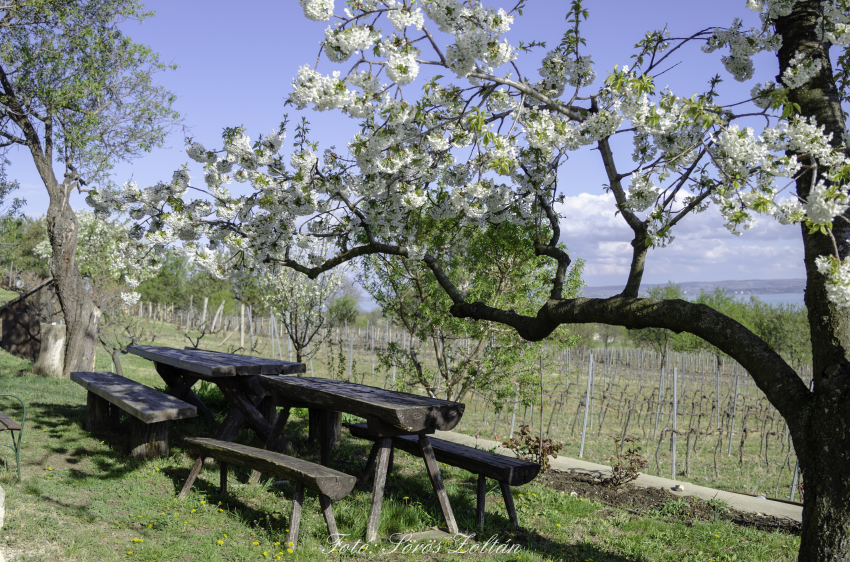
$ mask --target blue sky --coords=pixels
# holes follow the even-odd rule
[[[306,20],[296,0],[277,1],[160,0],[144,2],[157,15],[142,24],[125,24],[125,30],[134,40],[150,45],[166,62],[179,64],[179,70],[163,74],[158,81],[174,91],[190,135],[210,148],[219,145],[222,127],[244,125],[252,138],[276,128],[285,112],[296,118],[296,111],[283,105],[299,65],[314,64],[326,24]],[[737,238],[728,234],[714,209],[687,221],[676,233],[676,241],[668,248],[653,250],[648,260],[645,282],[804,277],[799,227],[783,227],[766,218],[759,221],[756,228]],[[582,26],[600,81],[615,64],[629,64],[633,46],[647,30],[668,27],[674,37],[686,36],[704,28],[729,25],[734,17],[741,17],[747,26],[758,24],[758,17],[744,7],[744,0],[717,0],[710,2],[651,0],[640,2],[617,0],[586,0],[590,17]],[[623,283],[628,265],[628,230],[601,187],[606,182],[597,151],[586,150],[573,155],[561,174],[561,187],[567,196],[564,210],[571,216],[562,223],[565,244],[588,263],[586,279],[589,286]],[[739,85],[722,69],[719,53],[704,54],[692,46],[672,60],[681,63],[656,81],[682,95],[703,91],[711,75],[721,74],[721,99],[730,102],[745,99],[752,84]],[[188,160],[183,148],[183,131],[176,128],[164,147],[115,169],[114,180],[120,184],[132,178],[142,185],[170,179],[172,172]],[[511,31],[509,40],[542,40],[556,45],[566,28],[567,0],[531,0]],[[10,176],[20,181],[28,215],[42,215],[47,207],[47,195],[26,152],[11,152]],[[339,114],[307,112],[315,137],[324,146],[344,146],[357,125]],[[756,80],[764,82],[777,74],[776,59],[766,54],[758,59]],[[545,50],[520,58],[521,69],[532,76]],[[631,163],[629,142],[614,144],[624,168]],[[348,68],[323,61],[319,69],[324,72]],[[86,208],[82,197],[74,196],[71,203],[76,209]],[[337,13],[341,12],[342,0],[337,0]]]

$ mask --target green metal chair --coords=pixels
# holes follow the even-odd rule
[[[26,418],[26,406],[21,398],[14,394],[0,393],[0,397],[6,396],[15,398],[20,401],[23,409],[23,418],[20,424],[14,421],[1,411],[0,414],[0,431],[4,431],[8,430],[11,436],[12,445],[0,443],[0,445],[11,449],[15,452],[18,480],[21,481],[20,456],[20,445],[23,428]],[[15,432],[17,432],[17,439],[15,433]]]

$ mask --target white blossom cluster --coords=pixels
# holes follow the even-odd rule
[[[538,86],[552,97],[561,97],[567,84],[576,87],[583,87],[592,84],[596,78],[596,73],[593,68],[593,63],[590,56],[582,56],[572,57],[553,49],[543,59],[539,73],[542,79]]]
[[[805,84],[820,72],[823,62],[819,59],[812,59],[802,52],[798,52],[789,62],[789,65],[783,73],[781,78],[783,83],[789,88],[794,89],[798,88]]]
[[[298,0],[306,17],[314,21],[328,21],[333,14],[334,4],[334,0]]]
[[[335,28],[328,27],[325,32],[325,38],[324,47],[326,56],[333,62],[343,62],[349,59],[353,53],[362,50],[366,50],[380,40],[381,36],[378,31],[368,26],[353,26],[346,28]]]
[[[752,57],[759,52],[767,50],[772,51],[778,50],[781,45],[781,38],[777,35],[751,28],[746,31],[742,30],[742,21],[736,17],[729,29],[715,29],[713,34],[703,48],[704,52],[709,53],[721,48],[728,46],[731,53],[720,58],[729,73],[738,81],[742,82],[752,78],[754,71]]]
[[[660,190],[658,186],[653,185],[651,178],[637,173],[632,174],[630,186],[628,192],[627,206],[634,212],[642,212],[655,204],[660,194]]]
[[[594,94],[591,109],[586,97],[564,109],[564,90],[592,86],[596,78],[591,56],[550,51],[542,58],[539,83],[509,76],[500,83],[482,76],[515,59],[517,50],[504,38],[514,16],[476,1],[440,0],[361,0],[349,3],[339,24],[326,30],[323,46],[330,61],[341,62],[364,50],[370,62],[357,61],[345,75],[302,66],[292,83],[290,99],[298,109],[337,110],[358,122],[357,132],[343,149],[317,150],[302,130],[298,148],[282,154],[285,131],[281,128],[253,143],[244,132],[231,130],[220,150],[209,150],[195,140],[187,143],[187,156],[203,166],[203,185],[193,185],[188,168],[176,170],[169,181],[142,188],[130,181],[120,189],[93,190],[88,200],[100,215],[125,210],[141,227],[139,238],[156,252],[181,241],[181,251],[201,266],[223,276],[230,267],[220,256],[231,256],[245,267],[266,271],[270,262],[294,260],[305,267],[316,267],[367,240],[386,245],[416,261],[425,258],[417,218],[450,221],[456,228],[504,223],[535,225],[544,219],[541,202],[555,202],[561,165],[569,153],[624,131],[632,135],[634,168],[619,175],[632,180],[619,193],[620,213],[640,214],[652,244],[660,247],[673,241],[670,227],[682,212],[703,212],[711,203],[717,207],[729,231],[737,235],[752,227],[760,214],[787,224],[803,222],[824,229],[850,205],[847,188],[829,173],[814,185],[806,202],[790,196],[781,188],[801,175],[802,165],[793,154],[808,154],[821,172],[850,165],[815,121],[772,118],[761,133],[738,124],[731,112],[711,101],[648,88],[641,68],[616,70]],[[729,30],[715,30],[704,51],[731,48],[722,61],[739,81],[752,76],[751,56],[763,50],[779,48],[780,39],[764,30],[744,30],[739,20]],[[414,102],[408,94],[424,59],[465,80],[433,79]],[[799,56],[781,81],[789,89],[810,79],[821,67]],[[325,22],[333,16],[332,1],[300,0],[308,18]],[[750,1],[750,5],[769,20],[787,12],[793,1]],[[758,106],[768,110],[777,84],[756,85],[751,92]],[[443,49],[422,38],[432,24],[451,36],[451,44]],[[699,170],[673,194],[670,185],[694,166]],[[208,193],[191,200],[189,186]],[[381,32],[382,17],[393,26],[389,34]],[[436,53],[422,56],[427,44]]]
[[[815,259],[817,269],[827,280],[826,287],[828,299],[832,302],[839,308],[845,308],[850,307],[850,260],[846,260],[842,262],[833,256],[820,256]]]

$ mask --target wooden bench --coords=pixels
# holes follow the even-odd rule
[[[108,372],[73,372],[70,379],[79,384],[88,391],[87,402],[87,414],[85,428],[93,433],[114,431],[117,426],[119,408],[131,414],[130,449],[130,457],[140,459],[146,459],[169,456],[168,433],[168,421],[197,416],[196,407],[172,396],[121,376]]]
[[[483,529],[485,508],[486,482],[487,477],[498,481],[512,525],[516,528],[519,524],[511,493],[510,486],[523,485],[533,480],[541,470],[539,464],[431,437],[430,441],[437,462],[464,469],[478,475],[477,490],[477,509],[476,522],[479,529]],[[413,455],[422,457],[422,450],[416,436],[398,436],[392,438],[392,446]],[[378,439],[367,430],[367,423],[348,425],[351,435],[355,437],[373,441]],[[377,442],[372,448],[362,477],[364,481],[369,477],[377,455]]]
[[[292,549],[296,548],[305,488],[318,492],[320,503],[331,541],[339,539],[331,503],[348,495],[352,490],[356,482],[356,477],[323,466],[282,454],[225,441],[206,438],[189,438],[185,440],[187,447],[199,450],[201,455],[214,458],[220,462],[220,488],[222,493],[226,492],[228,465],[240,466],[258,471],[271,476],[277,476],[294,481],[296,485],[289,524],[288,543]]]
[[[21,481],[20,458],[20,445],[22,432],[26,417],[26,406],[21,398],[13,394],[3,393],[0,397],[5,396],[12,397],[20,401],[23,409],[23,415],[21,423],[16,422],[2,412],[0,412],[0,432],[8,430],[12,441],[12,445],[1,444],[2,446],[7,447],[13,450],[15,454],[17,469],[18,480]],[[15,434],[17,431],[17,437]]]

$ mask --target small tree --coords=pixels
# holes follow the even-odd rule
[[[54,256],[51,269],[67,326],[64,371],[92,369],[97,341],[98,310],[89,296],[76,261],[78,222],[68,200],[74,188],[84,192],[90,184],[108,185],[108,173],[115,162],[135,157],[162,143],[169,125],[179,117],[171,108],[173,94],[153,84],[153,75],[165,68],[155,53],[125,36],[118,26],[129,19],[142,20],[150,16],[137,0],[12,0],[0,4],[0,149],[18,144],[29,152],[49,195],[47,229]],[[61,181],[57,177],[54,164],[62,166]]]
[[[381,307],[385,316],[405,332],[405,342],[392,342],[385,353],[380,353],[384,369],[400,368],[399,379],[408,387],[419,387],[431,396],[461,401],[471,388],[486,390],[497,404],[522,397],[523,402],[533,401],[539,391],[537,384],[537,344],[523,341],[511,331],[491,322],[477,322],[456,318],[448,312],[448,299],[431,271],[420,262],[403,257],[369,256],[362,261],[364,265],[358,278],[365,289]],[[420,232],[428,232],[416,242],[431,255],[438,255],[450,265],[449,271],[478,292],[475,298],[502,303],[517,311],[525,310],[540,294],[546,279],[554,273],[554,268],[541,267],[541,258],[517,243],[522,231],[513,225],[498,225],[481,228],[469,228],[459,237],[452,240],[445,238],[443,221],[427,221]],[[565,291],[575,295],[582,285],[581,278],[582,264],[580,260],[567,277]],[[435,365],[425,361],[426,352],[435,356]],[[562,343],[571,345],[576,338],[566,337]],[[462,250],[467,260],[458,260]]]
[[[331,299],[339,290],[343,282],[344,271],[338,270],[321,275],[314,279],[291,269],[278,267],[274,270],[268,270],[260,279],[260,289],[265,302],[271,310],[276,312],[295,350],[296,361],[301,362],[312,357],[324,341],[329,337],[331,325],[328,316],[328,305]]]

